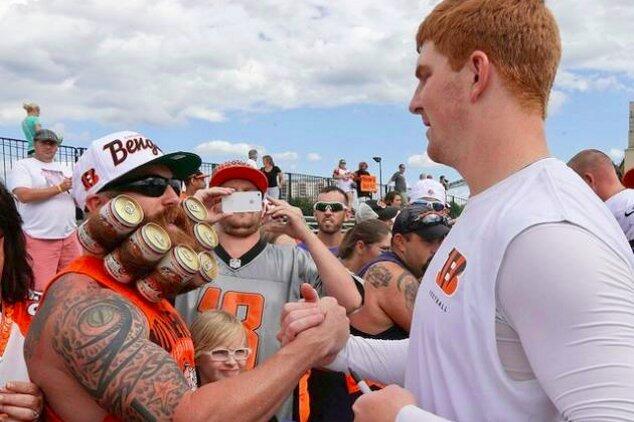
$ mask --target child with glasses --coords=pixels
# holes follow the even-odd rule
[[[191,325],[191,332],[195,350],[195,360],[199,378],[199,384],[202,385],[237,375],[243,371],[251,354],[251,350],[247,346],[246,331],[241,322],[231,314],[223,311],[207,311],[200,314]]]

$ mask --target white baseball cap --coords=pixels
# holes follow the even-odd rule
[[[412,189],[409,195],[409,203],[411,204],[417,200],[425,198],[440,202],[446,206],[446,191],[444,187],[441,183],[431,179],[422,179],[417,182]]]
[[[78,207],[83,210],[88,196],[107,189],[109,185],[142,166],[154,164],[166,165],[172,172],[174,178],[183,180],[197,171],[201,164],[201,160],[198,155],[186,152],[177,152],[166,154],[151,140],[140,133],[129,131],[123,131],[110,134],[94,141],[74,165],[73,173],[72,194]]]

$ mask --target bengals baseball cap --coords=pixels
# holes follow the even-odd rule
[[[164,165],[172,171],[174,178],[183,180],[198,170],[202,162],[198,155],[186,152],[177,152],[166,154],[151,140],[140,133],[129,131],[123,131],[110,134],[94,141],[90,145],[75,164],[73,171],[72,194],[78,207],[84,210],[87,196],[109,189],[110,185],[124,178],[133,171],[147,165]]]
[[[268,188],[268,181],[266,175],[261,171],[250,166],[250,165],[243,161],[235,160],[237,161],[229,161],[219,165],[213,171],[210,182],[210,187],[220,186],[230,180],[246,180],[254,184],[259,191],[265,196]]]
[[[447,217],[432,211],[429,207],[416,205],[410,205],[402,210],[396,218],[392,230],[393,234],[401,233],[402,234],[415,233],[425,240],[429,241],[442,238],[448,234],[450,230],[449,223]],[[427,216],[430,219],[437,219],[437,222],[425,222],[423,218]]]

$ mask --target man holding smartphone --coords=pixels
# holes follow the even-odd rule
[[[247,328],[249,347],[254,351],[247,364],[249,368],[258,365],[278,350],[280,346],[275,336],[279,327],[280,314],[284,303],[299,299],[299,288],[302,282],[308,282],[322,294],[333,295],[350,313],[361,305],[361,298],[348,271],[307,226],[300,209],[280,200],[269,198],[267,207],[254,210],[249,201],[235,200],[229,195],[224,201],[205,204],[225,213],[223,203],[231,206],[232,214],[217,223],[219,243],[214,252],[219,264],[219,274],[215,281],[176,299],[176,307],[188,322],[192,321],[198,312],[215,309],[222,309],[239,317]],[[245,193],[264,195],[267,189],[267,178],[262,172],[242,162],[229,162],[218,167],[213,174],[210,186],[227,188],[244,197]],[[309,254],[297,248],[269,244],[261,238],[260,228],[265,223],[271,231],[283,233],[304,243]],[[290,405],[278,414],[285,419],[290,417]]]

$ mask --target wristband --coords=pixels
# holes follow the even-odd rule
[[[57,190],[58,188],[59,193],[63,193],[63,191],[61,187],[62,186],[58,184],[57,186],[56,184]]]

